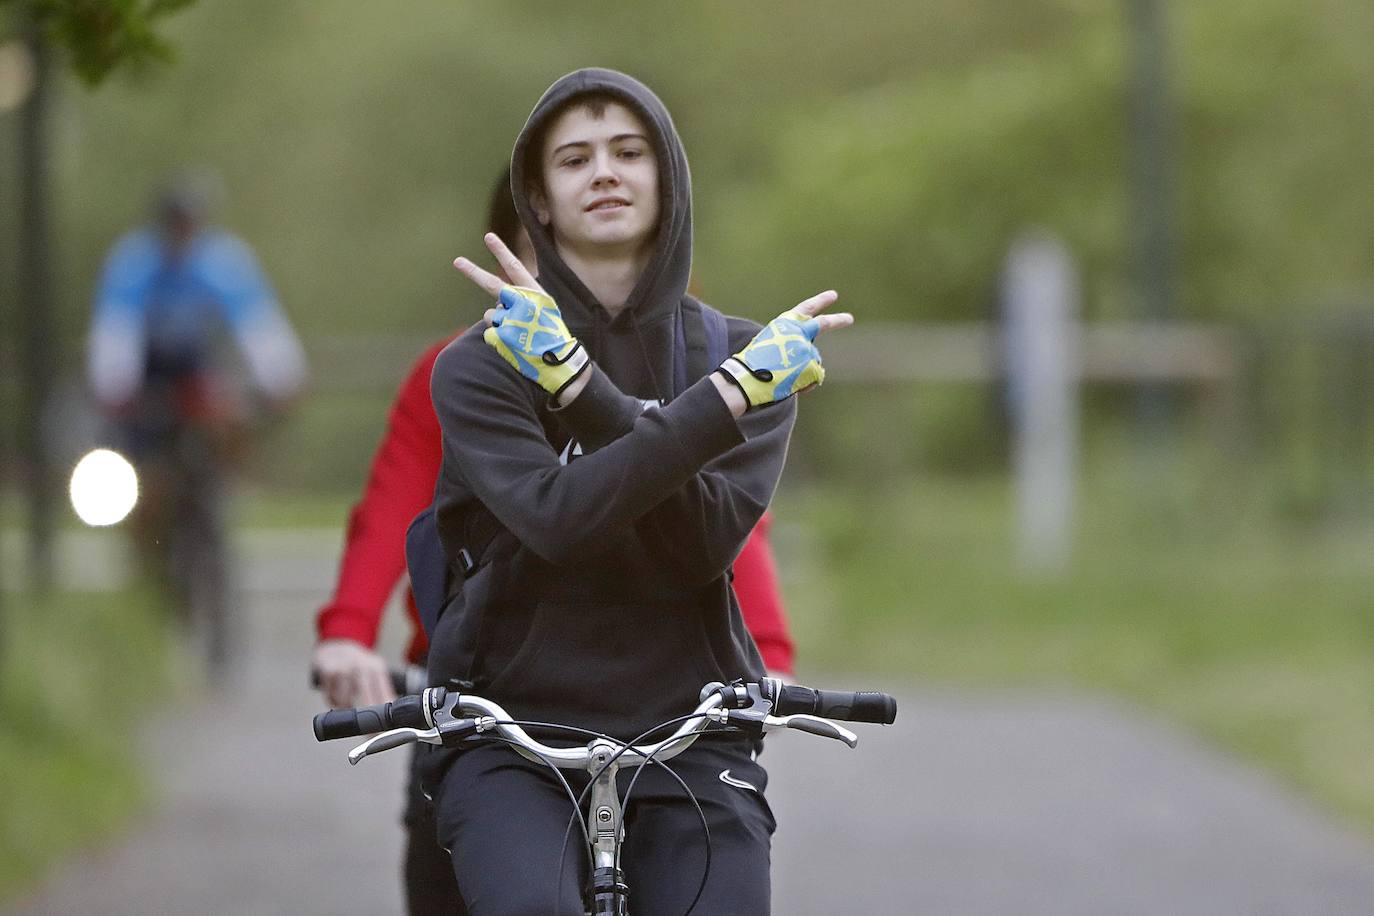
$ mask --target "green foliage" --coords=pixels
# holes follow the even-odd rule
[[[12,593],[4,595],[6,632],[3,656],[0,660],[0,772],[5,773],[6,801],[0,808],[0,900],[37,881],[52,860],[114,831],[146,800],[145,787],[135,772],[134,738],[142,705],[168,683],[164,626],[160,605],[146,593],[94,594],[63,592],[43,600]]]
[[[766,171],[735,187],[739,205],[722,244],[748,256],[726,262],[721,285],[759,298],[783,275],[805,290],[834,284],[861,313],[889,318],[964,319],[987,315],[998,267],[1015,233],[1030,225],[1045,225],[1066,238],[1084,265],[1088,315],[1115,317],[1130,314],[1126,36],[1117,5],[1102,5],[1067,22],[1055,44],[1016,53],[981,54],[941,73],[904,75],[885,84],[815,101],[800,98],[770,143]],[[1332,0],[1312,6],[1269,1],[1243,4],[1171,4],[1171,85],[1178,123],[1174,139],[1180,187],[1175,204],[1181,253],[1180,315],[1252,318],[1278,308],[1368,296],[1374,280],[1371,227],[1374,173],[1361,163],[1374,138],[1374,123],[1358,114],[1374,106],[1374,61],[1366,52],[1374,21],[1368,4]]]
[[[15,10],[15,21],[36,23],[47,37],[70,51],[72,68],[87,85],[97,85],[120,65],[140,70],[155,62],[165,62],[173,58],[172,48],[158,32],[159,20],[190,5],[195,0],[0,0],[0,6]]]
[[[1245,317],[1285,307],[1304,317],[1322,309],[1368,299],[1374,283],[1369,214],[1374,206],[1374,177],[1363,154],[1374,142],[1374,124],[1360,114],[1374,105],[1374,63],[1367,46],[1374,33],[1374,9],[1364,3],[1329,0],[1303,5],[1264,0],[1240,5],[1189,5],[1180,17],[1178,52],[1185,103],[1183,115],[1184,295],[1201,308],[1231,317]]]
[[[768,263],[769,272],[730,272],[723,285],[759,296],[782,275],[804,290],[840,283],[843,299],[866,317],[927,320],[985,317],[990,314],[1000,262],[1016,233],[1031,225],[1046,225],[1067,237],[1078,255],[1091,265],[1119,274],[1122,251],[1123,142],[1116,122],[1121,100],[1119,67],[1106,28],[1101,28],[1055,54],[1010,54],[956,72],[882,86],[798,112],[774,140],[774,175],[742,193],[737,218],[729,223],[728,245],[749,254],[737,264]]]

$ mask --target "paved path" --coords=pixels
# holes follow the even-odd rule
[[[920,914],[1046,916],[1333,916],[1374,914],[1374,842],[1334,823],[1263,776],[1113,702],[1059,694],[958,694],[905,690],[898,727],[862,727],[858,750],[792,733],[773,741],[764,759],[773,776],[770,798],[780,824],[774,855],[775,912],[782,916]],[[351,768],[340,745],[317,746],[307,730],[317,700],[302,686],[309,617],[332,567],[331,539],[279,537],[254,540],[251,634],[255,650],[239,693],[184,710],[149,733],[148,765],[162,802],[115,847],[68,862],[12,916],[114,916],[160,914],[215,916],[381,914],[398,912],[399,803],[403,760],[381,757]],[[824,678],[832,687],[866,686],[841,678]]]

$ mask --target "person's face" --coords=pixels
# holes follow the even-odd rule
[[[162,214],[162,226],[164,238],[173,250],[180,250],[186,246],[198,230],[198,222],[192,214],[181,210],[169,209]]]
[[[542,161],[543,193],[533,192],[531,199],[540,222],[550,227],[558,247],[590,253],[615,249],[631,256],[641,253],[653,238],[659,216],[658,169],[647,131],[638,117],[624,105],[608,102],[601,117],[596,117],[585,107],[574,105],[563,112],[552,122],[545,137]]]

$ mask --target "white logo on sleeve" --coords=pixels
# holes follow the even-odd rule
[[[574,439],[570,439],[564,448],[560,456],[560,465],[565,466],[575,459],[583,455],[583,450],[581,444]]]
[[[576,439],[570,439],[563,449],[560,455],[560,465],[565,466],[584,454],[582,446]],[[660,399],[640,399],[642,408],[645,412],[652,407],[662,406],[664,402]]]
[[[718,778],[724,783],[731,786],[756,792],[758,791],[755,786],[743,780],[731,776],[729,769],[721,771]]]

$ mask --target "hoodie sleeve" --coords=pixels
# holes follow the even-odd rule
[[[792,674],[794,648],[780,594],[777,572],[769,537],[770,518],[765,511],[732,561],[735,589],[746,624],[769,670]],[[642,536],[657,556],[667,559],[667,567],[688,579],[706,578],[718,567],[711,544],[730,542],[737,534],[727,520],[716,523],[717,531],[708,535],[709,521],[704,523],[701,537],[685,538],[696,547],[688,548],[682,537],[691,515],[706,517],[707,504],[703,496],[709,492],[720,472],[709,464],[679,491],[643,516],[638,524]],[[570,406],[552,412],[581,445],[586,456],[627,432],[643,409],[642,402],[621,392],[603,373],[595,373],[582,393]],[[681,562],[689,554],[698,567]]]
[[[571,404],[550,410],[564,428],[582,446],[583,454],[590,454],[629,432],[638,416],[644,411],[644,404],[638,399],[625,394],[593,363],[588,381],[583,390]]]
[[[637,530],[647,546],[688,584],[705,584],[727,572],[768,507],[781,474],[796,413],[795,399],[743,416],[738,423],[745,440],[711,461],[636,523]],[[709,380],[702,379],[690,391],[705,387],[719,402],[720,398]]]
[[[592,453],[564,466],[548,441],[538,414],[536,392],[474,334],[463,335],[439,356],[432,381],[432,396],[443,434],[446,461],[451,460],[477,498],[527,547],[554,564],[571,564],[593,553],[673,496],[666,515],[654,523],[656,532],[693,522],[704,529],[691,533],[692,553],[699,553],[708,536],[703,522],[707,516],[729,521],[731,543],[712,546],[709,555],[725,557],[723,570],[760,517],[781,471],[793,414],[788,408],[762,412],[737,423],[709,381],[701,380],[670,404],[637,415],[628,432]],[[714,467],[708,484],[694,484],[686,500],[676,492],[694,481],[708,463]]]

